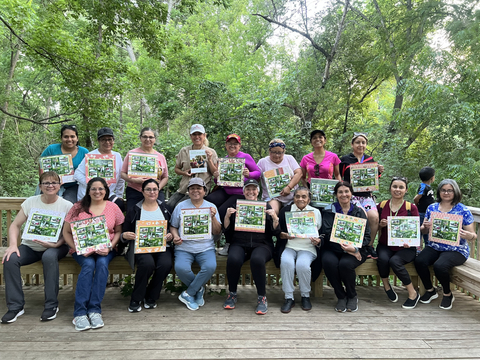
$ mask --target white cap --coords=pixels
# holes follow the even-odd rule
[[[190,135],[196,132],[201,132],[199,133],[205,134],[205,129],[203,125],[199,124],[195,124],[191,126],[190,131]]]

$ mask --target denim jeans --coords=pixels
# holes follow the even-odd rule
[[[72,255],[77,262],[82,267],[79,275],[75,294],[74,317],[85,315],[92,313],[101,313],[101,305],[105,292],[109,273],[108,268],[109,263],[116,255],[116,251],[112,249],[107,256],[102,256],[97,254],[93,254],[87,257],[73,253]]]
[[[180,250],[175,250],[175,271],[179,278],[189,288],[185,291],[191,296],[194,296],[201,288],[205,284],[210,280],[216,269],[216,257],[214,248],[200,253],[192,253]],[[200,270],[196,276],[191,269],[191,266],[195,260],[200,265]]]

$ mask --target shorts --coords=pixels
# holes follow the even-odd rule
[[[352,199],[351,201],[357,206],[364,208],[367,212],[371,210],[377,210],[377,207],[375,202],[373,198],[371,197],[363,197],[352,195]]]

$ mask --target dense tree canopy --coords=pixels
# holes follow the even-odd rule
[[[123,154],[137,145],[139,128],[149,125],[159,130],[156,148],[166,155],[170,170],[169,191],[175,191],[179,179],[172,171],[178,149],[189,143],[188,128],[195,122],[205,124],[212,147],[224,155],[224,138],[228,133],[237,132],[242,136],[244,149],[257,160],[266,155],[268,141],[277,136],[287,142],[287,151],[299,159],[310,150],[307,134],[314,128],[323,128],[327,133],[329,149],[341,155],[350,152],[350,139],[353,131],[369,132],[368,151],[385,166],[386,176],[403,175],[411,179],[410,200],[419,182],[418,170],[427,164],[437,169],[437,179],[455,178],[461,186],[466,204],[477,205],[480,192],[480,155],[478,117],[480,106],[480,12],[477,0],[454,1],[444,0],[336,0],[320,5],[315,1],[295,0],[182,1],[78,0],[0,0],[0,151],[0,196],[25,196],[33,193],[39,155],[46,146],[59,140],[59,129],[63,123],[76,124],[80,130],[80,144],[92,149],[96,146],[95,133],[100,126],[112,126],[116,132],[116,150]],[[387,196],[388,180],[382,180],[381,198]]]

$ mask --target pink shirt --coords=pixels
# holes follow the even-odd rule
[[[124,216],[120,209],[116,204],[106,200],[106,205],[104,210],[101,215],[105,216],[109,233],[110,240],[112,240],[115,234],[115,226],[123,224],[124,220]],[[76,214],[80,208],[80,202],[76,202],[73,206],[68,213],[65,218],[65,222],[72,222],[80,220],[84,220],[96,216],[82,211],[78,215],[74,217],[73,214]]]
[[[314,159],[313,152],[308,154],[303,157],[301,162],[300,167],[307,170],[308,178],[308,182],[310,183],[312,178],[331,179],[333,178],[334,170],[334,166],[339,165],[340,161],[339,157],[333,152],[326,151],[323,159],[319,167],[319,175],[315,175],[315,170],[314,168],[317,163]]]
[[[161,179],[168,178],[168,166],[165,157],[160,153],[154,150],[154,152],[150,155],[156,155],[158,160],[159,165],[162,169],[162,172]],[[125,173],[128,173],[128,164],[130,157],[130,153],[137,153],[148,154],[140,148],[135,148],[137,149],[130,150],[127,154],[124,160],[121,171]],[[142,184],[128,182],[128,187],[130,187],[140,192],[141,192],[142,188]]]

